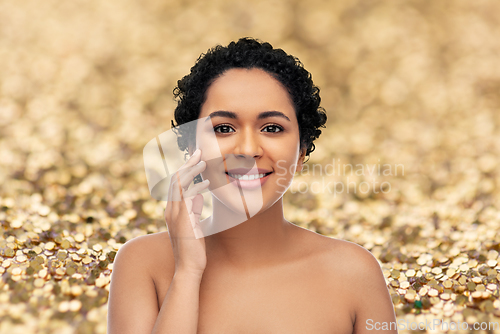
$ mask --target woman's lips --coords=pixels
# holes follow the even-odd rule
[[[272,173],[272,172],[264,176],[264,177],[251,180],[244,180],[235,178],[230,175],[226,172],[227,177],[230,183],[235,186],[244,189],[254,189],[262,186],[269,178],[269,177]]]

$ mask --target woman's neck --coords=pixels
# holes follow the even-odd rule
[[[260,268],[273,265],[283,261],[291,246],[291,233],[293,229],[290,223],[283,217],[283,210],[282,197],[279,200],[266,210],[235,226],[221,232],[205,237],[207,252],[208,265],[215,266],[227,266],[243,270]],[[218,224],[218,220],[227,219],[229,213],[218,211],[221,215],[214,215],[211,224]],[[216,204],[214,206],[214,213],[217,209]]]

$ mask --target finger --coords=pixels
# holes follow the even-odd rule
[[[174,186],[180,195],[180,200],[183,201],[184,199],[184,195],[183,197],[184,190],[180,179],[180,175],[178,172],[174,175],[176,175],[177,184],[175,185]]]
[[[209,186],[210,182],[208,179],[196,184],[183,193],[184,200],[185,199],[190,199],[197,195],[197,194],[205,189]]]
[[[201,214],[203,209],[203,197],[201,194],[197,194],[190,202],[191,206],[189,215],[191,223],[191,225],[195,233],[196,236],[197,232],[196,230],[202,231],[201,230],[201,226],[199,225],[200,219]],[[197,239],[199,238],[198,236]]]
[[[203,209],[203,202],[204,200],[202,195],[198,193],[193,196],[189,198],[185,198],[180,207],[181,214],[186,215],[186,214],[190,217],[192,224],[192,225],[198,221]]]
[[[181,185],[183,189],[187,189],[187,188],[191,183],[196,176],[205,170],[207,165],[205,161],[201,160],[203,161],[199,161],[196,165],[186,169],[180,170],[178,171],[180,178]]]
[[[183,174],[179,171],[173,175],[172,175],[168,201],[180,201],[187,196],[193,196],[191,195],[185,195],[185,193],[188,189],[194,178],[204,170],[207,164],[203,161],[200,161],[197,165],[192,167],[188,170],[183,171]]]
[[[193,209],[192,207],[193,212],[192,214],[194,217],[194,223],[192,223],[193,231],[195,235],[195,238],[198,239],[202,238],[205,236],[201,227],[200,222],[200,218],[203,208],[203,197],[201,194],[197,194],[193,200]]]
[[[180,209],[180,201],[172,201],[168,200],[164,215],[168,228],[168,224],[175,220],[175,217],[177,217],[179,213]]]
[[[179,172],[175,172],[177,173],[172,174],[170,178],[170,181],[168,193],[168,202],[175,202],[180,201],[181,197],[181,193],[179,190]]]
[[[197,149],[193,154],[180,168],[181,169],[187,168],[191,167],[195,165],[200,161],[201,157],[201,150],[199,149]]]
[[[182,188],[187,189],[192,180],[197,174],[193,175],[190,182],[188,182],[189,175],[191,174],[191,169],[199,164],[201,157],[201,150],[197,149],[189,159],[179,169],[176,173],[171,176],[170,182],[169,201],[173,200],[177,201],[182,200]],[[199,168],[202,166],[198,166],[198,170]],[[184,176],[181,179],[180,176]]]
[[[191,211],[192,205],[192,201],[191,199],[183,201],[175,202],[175,207],[176,205],[178,211],[176,215],[172,215],[172,222],[168,225],[169,231],[172,233],[169,235],[176,237],[191,238],[193,235],[192,228],[193,224],[196,220],[195,217],[190,217],[193,215]]]
[[[202,212],[203,208],[203,197],[201,194],[197,194],[193,199],[192,201],[193,203],[192,212],[196,215],[200,216]]]
[[[199,224],[201,210],[198,208],[200,200],[203,206],[203,198],[200,194],[195,197],[196,200],[194,202],[190,199],[179,203],[180,207],[179,216],[179,225],[175,227],[177,232],[185,237],[189,237],[190,238],[194,236],[194,232],[193,229]],[[196,209],[198,213],[193,213],[193,206],[195,203],[197,207]]]
[[[179,203],[181,202],[167,202],[167,206],[165,210],[165,220],[167,228],[169,235],[173,237],[176,233],[175,219],[178,215],[179,209]]]

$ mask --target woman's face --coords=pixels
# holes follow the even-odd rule
[[[244,192],[246,198],[253,190],[256,199],[260,199],[258,212],[264,211],[280,199],[291,184],[295,171],[301,169],[305,151],[300,149],[300,136],[295,110],[289,94],[279,81],[263,70],[255,68],[249,69],[234,68],[227,71],[209,86],[205,103],[201,107],[199,119],[210,117],[207,123],[213,130],[218,145],[197,139],[197,145],[202,151],[202,159],[207,160],[207,167],[202,176],[211,180],[211,190],[230,183],[234,185],[229,190],[216,193],[211,191],[221,202],[231,207],[238,207],[239,196]],[[219,146],[221,159],[209,159],[214,157],[214,146]]]

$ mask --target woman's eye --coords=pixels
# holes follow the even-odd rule
[[[270,125],[266,126],[263,130],[265,132],[279,132],[283,131],[283,128],[277,125]]]
[[[214,128],[214,131],[220,133],[225,133],[234,132],[234,131],[230,126],[226,125],[219,125]]]

